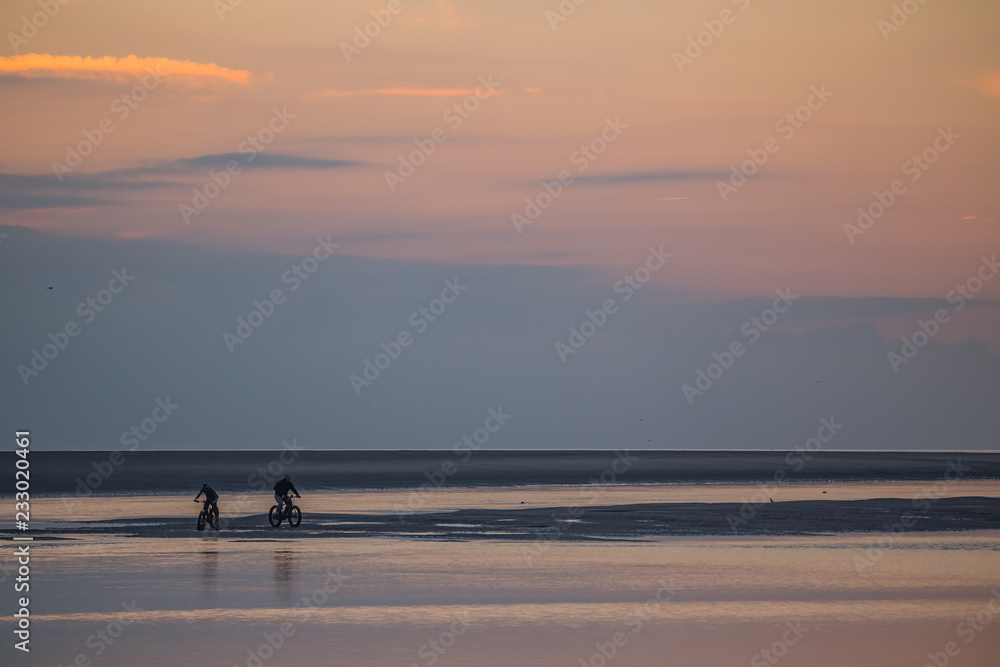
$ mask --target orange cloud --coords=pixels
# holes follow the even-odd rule
[[[460,27],[461,23],[455,9],[454,3],[449,0],[436,0],[436,5],[435,10],[446,27],[451,28],[456,28]]]
[[[342,91],[332,90],[322,91],[311,96],[314,99],[322,99],[336,97],[369,96],[383,95],[388,96],[436,96],[440,97],[474,95],[503,95],[503,90],[490,91],[483,88],[477,89],[430,89],[408,88],[392,88],[390,89],[376,89],[352,91]]]
[[[478,24],[468,16],[460,16],[455,7],[455,3],[450,0],[436,0],[434,8],[431,11],[431,16],[419,15],[416,19],[417,23],[423,25],[429,25],[435,27],[440,26],[448,29],[469,28],[474,27]]]
[[[976,87],[982,94],[995,99],[1000,99],[1000,74],[983,77],[974,83]]]
[[[200,63],[191,61],[157,57],[141,57],[130,55],[123,58],[108,56],[95,58],[88,56],[65,56],[32,53],[9,57],[0,57],[0,76],[17,75],[28,77],[95,78],[104,78],[120,80],[130,77],[140,78],[151,71],[191,79],[214,79],[243,84],[251,83],[252,72],[225,68],[212,63]]]

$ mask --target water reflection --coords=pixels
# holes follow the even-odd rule
[[[214,597],[218,590],[218,557],[219,553],[218,548],[215,544],[207,544],[202,547],[201,552],[200,564],[201,568],[202,590],[203,596],[209,598]]]
[[[274,589],[277,597],[286,605],[290,603],[292,592],[292,586],[296,571],[296,553],[286,549],[280,549],[273,552],[273,573]]]

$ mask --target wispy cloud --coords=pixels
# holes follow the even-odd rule
[[[115,178],[160,174],[185,173],[190,171],[223,166],[231,160],[239,161],[244,169],[335,169],[364,167],[368,164],[361,161],[321,159],[278,153],[258,153],[253,157],[253,161],[247,161],[245,153],[224,153],[222,154],[208,154],[192,158],[186,158],[158,163],[152,165],[101,172],[104,175]]]
[[[692,170],[652,170],[648,171],[641,171],[621,172],[578,177],[575,183],[592,186],[603,186],[625,184],[672,181],[711,180],[725,178],[729,175],[722,171]]]
[[[490,91],[482,89],[459,89],[437,88],[398,88],[373,89],[350,91],[328,90],[318,92],[309,96],[310,99],[320,99],[342,97],[369,96],[421,96],[444,97],[463,96],[476,94],[483,95],[501,95],[505,92],[501,90]]]
[[[85,191],[98,189],[107,190],[136,190],[160,187],[171,185],[170,181],[132,180],[119,179],[115,176],[118,170],[87,174],[83,173],[63,174],[61,184],[53,173],[36,174],[0,173],[0,192],[14,192],[29,193],[44,189],[56,188],[65,192]]]
[[[928,313],[932,313],[938,309],[954,307],[946,299],[931,297],[906,297],[884,296],[861,297],[821,296],[805,296],[796,302],[795,308],[788,316],[790,320],[838,319],[856,321],[864,321]],[[744,306],[751,310],[767,304],[767,299],[757,297],[727,300],[725,303]],[[968,300],[967,305],[971,308],[993,308],[997,306],[997,302],[986,299]]]
[[[88,197],[50,194],[32,194],[10,193],[0,190],[0,210],[19,210],[65,208],[89,208],[112,203],[106,200]]]
[[[114,191],[138,191],[173,186],[177,184],[165,181],[154,181],[118,180],[108,176],[108,172],[93,174],[65,174],[61,183],[51,174],[20,174],[0,173],[0,210],[48,209],[53,208],[86,208],[115,203],[102,197],[92,197],[91,193],[106,193]]]
[[[92,193],[124,193],[155,189],[174,188],[189,185],[188,176],[204,176],[205,171],[214,168],[224,168],[228,161],[238,160],[244,170],[296,170],[348,169],[366,167],[368,163],[353,160],[319,159],[279,153],[257,153],[252,162],[246,161],[246,155],[238,153],[222,153],[165,161],[144,165],[96,172],[63,174],[61,183],[53,174],[20,174],[0,173],[0,210],[87,207],[114,203],[113,200],[91,197]]]
[[[98,57],[43,54],[30,53],[8,57],[0,57],[0,76],[45,77],[92,79],[100,78],[119,80],[142,77],[153,71],[187,80],[215,80],[241,84],[250,84],[254,76],[249,71],[232,69],[214,64],[158,57],[140,57],[132,55],[121,58],[110,56]]]

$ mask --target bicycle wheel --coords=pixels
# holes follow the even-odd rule
[[[213,530],[219,530],[219,517],[213,512],[209,513],[208,520],[209,524]]]
[[[270,509],[268,516],[269,521],[271,526],[276,527],[280,526],[282,518],[281,514],[278,510],[277,505],[273,505]]]
[[[206,521],[206,513],[203,509],[198,516],[197,525],[197,531],[203,531],[205,527]]]
[[[300,525],[301,519],[301,512],[298,506],[293,505],[290,510],[288,520],[290,527],[296,527]]]

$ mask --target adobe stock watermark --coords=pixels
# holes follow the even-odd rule
[[[16,369],[24,385],[28,386],[31,379],[37,377],[67,349],[72,340],[81,334],[83,329],[76,320],[72,319],[54,333],[50,331],[47,335],[49,342],[44,343],[40,348],[33,348],[30,353],[30,359],[27,364],[19,364]],[[105,311],[115,299],[136,277],[126,265],[119,269],[111,270],[111,277],[106,288],[99,290],[94,296],[88,297],[79,303],[75,311],[85,325],[93,322],[99,314]]]
[[[523,233],[524,229],[534,223],[553,202],[561,196],[565,189],[574,183],[576,177],[568,168],[560,171],[552,181],[542,181],[542,187],[536,194],[525,198],[526,205],[521,212],[514,211],[510,216],[511,222],[519,235]],[[572,152],[568,158],[570,165],[576,168],[577,174],[583,174],[597,158],[605,152],[610,144],[614,143],[629,126],[621,121],[617,115],[614,120],[606,117],[604,126],[598,135]]]
[[[245,317],[239,315],[236,319],[236,325],[233,332],[225,331],[222,335],[222,339],[230,354],[234,353],[237,347],[248,341],[264,323],[275,314],[277,308],[286,302],[287,296],[281,288],[274,288],[264,300],[253,300],[251,309]],[[295,263],[281,275],[281,283],[289,286],[289,292],[296,292],[318,269],[320,264],[328,260],[341,244],[331,241],[332,235],[325,237],[317,237],[317,242],[311,253]]]
[[[721,36],[725,30],[726,26],[733,24],[736,20],[738,15],[732,10],[727,8],[722,10],[716,18],[704,20],[701,24],[706,28],[692,36],[688,35],[686,48],[682,51],[674,51],[672,55],[675,65],[682,74],[685,66],[690,65],[703,54],[705,50],[714,44],[717,38]],[[736,4],[740,11],[744,11],[751,5],[751,0],[731,0],[732,4]]]
[[[810,628],[799,621],[788,621],[785,625],[786,629],[780,638],[764,649],[752,656],[750,661],[751,667],[766,667],[777,664],[779,660],[787,655],[791,647],[796,645]]]
[[[856,238],[862,235],[874,225],[907,191],[907,187],[902,179],[894,179],[884,191],[877,190],[873,192],[874,200],[865,206],[857,207],[858,216],[855,223],[844,223],[843,228],[848,241],[854,246]],[[953,131],[951,125],[946,128],[937,127],[937,135],[931,144],[922,150],[919,154],[915,154],[902,164],[901,169],[904,176],[908,176],[911,183],[918,181],[938,160],[942,154],[948,151],[961,136]]]
[[[579,351],[608,321],[609,317],[618,312],[619,306],[615,298],[606,298],[598,309],[585,311],[585,317],[579,327],[571,326],[567,343],[560,341],[555,342],[555,350],[562,363],[566,363],[569,356]],[[659,248],[649,247],[649,254],[643,263],[625,275],[613,287],[614,293],[623,295],[621,301],[626,302],[651,279],[652,274],[661,269],[672,254],[663,250],[663,244]]]
[[[90,497],[127,460],[122,450],[112,450],[107,457],[91,462],[92,471],[84,477],[75,477],[76,484],[73,497],[63,497],[64,511],[71,511],[80,503],[79,498]],[[169,395],[165,398],[158,398],[153,402],[154,406],[149,416],[142,419],[121,434],[120,443],[130,453],[138,450],[142,444],[155,434],[161,424],[165,423],[181,406],[172,402]]]
[[[353,57],[361,54],[364,49],[371,45],[372,41],[380,35],[384,29],[390,25],[394,17],[400,14],[406,8],[400,0],[390,0],[384,8],[370,11],[373,20],[367,22],[363,25],[355,26],[353,39],[349,42],[343,40],[339,45],[347,63],[351,63]]]
[[[720,353],[716,352],[712,354],[714,361],[709,363],[705,369],[697,368],[694,385],[684,384],[681,388],[689,406],[693,406],[696,397],[703,396],[746,351],[749,345],[756,343],[778,320],[781,314],[786,313],[800,296],[793,295],[787,286],[784,290],[776,290],[777,297],[772,303],[771,307],[765,309],[757,316],[752,317],[741,325],[740,332],[744,337],[749,339],[749,343],[745,344],[739,339],[733,341]]]
[[[535,538],[531,547],[521,546],[522,555],[529,566],[533,566],[533,559],[549,550],[553,541],[560,539],[573,523],[578,522],[585,512],[583,504],[555,512],[551,516],[552,523],[544,528],[534,529]],[[591,506],[597,503],[606,491],[606,487],[617,483],[620,477],[626,473],[638,459],[627,450],[616,450],[613,462],[595,478],[590,479],[587,484],[581,486],[578,492],[585,504]]]
[[[130,602],[122,601],[121,606],[123,610],[111,621],[100,627],[85,640],[85,646],[91,650],[78,653],[72,660],[68,661],[66,665],[90,665],[93,659],[101,656],[117,641],[122,637],[126,628],[136,621],[135,616],[147,610],[138,606],[134,599]]]
[[[768,137],[759,148],[749,148],[746,152],[749,157],[738,166],[732,164],[730,178],[726,181],[717,181],[716,186],[721,199],[725,202],[742,187],[769,161],[771,155],[775,154],[781,149],[781,143],[774,137]],[[820,84],[818,88],[814,85],[810,87],[810,94],[803,103],[777,120],[774,126],[775,131],[779,133],[784,141],[790,140],[813,116],[814,112],[822,108],[833,94],[825,88],[825,84]]]
[[[455,618],[446,629],[430,639],[417,650],[417,654],[422,662],[411,662],[407,667],[431,667],[442,657],[471,626],[472,619],[468,611],[462,611],[455,614]]]
[[[236,150],[242,157],[242,161],[234,159],[228,160],[220,171],[209,170],[209,179],[200,187],[194,187],[190,204],[183,202],[179,203],[178,208],[181,217],[186,225],[190,224],[193,217],[200,215],[231,183],[233,178],[243,171],[243,164],[248,164],[274,140],[276,136],[285,130],[296,115],[289,113],[286,106],[281,109],[273,108],[271,117],[267,124],[238,145]]]
[[[213,0],[212,7],[215,11],[221,23],[225,21],[226,14],[234,12],[239,7],[243,5],[244,0]]]
[[[1000,592],[995,588],[990,591],[992,595],[988,601],[976,611],[975,615],[969,615],[955,627],[955,632],[966,644],[970,643],[993,622],[995,616],[1000,614]],[[953,658],[957,657],[961,652],[962,648],[957,641],[951,640],[944,645],[941,651],[932,651],[927,653],[928,661],[922,667],[947,667]]]
[[[82,130],[83,139],[74,145],[66,145],[64,163],[53,161],[51,166],[60,184],[64,175],[70,173],[83,164],[85,158],[92,154],[97,146],[101,145],[106,137],[117,129],[114,120],[110,115],[100,120],[95,128]],[[160,85],[167,74],[150,70],[143,79],[128,92],[117,97],[110,103],[110,111],[119,122],[125,121],[138,106]]]
[[[892,10],[889,15],[888,20],[881,18],[876,21],[876,25],[883,37],[883,41],[888,41],[891,34],[898,31],[909,22],[910,18],[915,15],[928,0],[904,0],[901,3],[892,5]]]
[[[7,36],[14,53],[20,53],[20,47],[38,35],[40,30],[47,26],[50,20],[56,17],[60,12],[62,8],[69,4],[70,0],[38,0],[37,5],[41,10],[21,17],[21,28],[18,33],[8,32]]]
[[[497,433],[511,418],[510,414],[504,412],[504,408],[500,406],[495,409],[491,408],[487,410],[487,416],[480,427],[473,430],[471,434],[463,435],[451,448],[456,457],[443,460],[436,470],[425,471],[424,475],[427,481],[422,483],[417,489],[408,495],[406,504],[398,504],[393,508],[399,519],[405,519],[406,515],[423,507],[431,496],[438,491],[459,471],[461,464],[469,461],[474,453],[487,444],[493,434]]]
[[[560,24],[565,22],[573,15],[574,15],[579,7],[586,3],[587,0],[560,0],[555,9],[546,10],[545,17],[552,31],[556,31]]]
[[[390,192],[395,192],[396,188],[403,183],[436,152],[438,146],[446,142],[450,136],[443,127],[435,127],[426,138],[414,139],[416,148],[406,155],[398,155],[398,164],[395,170],[384,170],[384,178]],[[494,80],[492,73],[486,77],[480,76],[478,80],[480,85],[460,102],[456,103],[443,113],[442,119],[452,131],[457,131],[472,114],[480,108],[483,101],[504,93],[500,89],[501,83]]]
[[[888,362],[895,373],[899,373],[901,367],[908,364],[929,342],[939,334],[942,327],[951,321],[951,315],[946,308],[936,310],[931,318],[925,320],[917,319],[916,330],[909,336],[902,336],[898,352],[894,350],[887,353]],[[984,285],[1000,272],[1000,265],[995,254],[990,258],[983,256],[977,271],[963,282],[956,285],[946,296],[946,302],[953,305],[953,312],[958,312],[983,289]]]
[[[457,277],[453,280],[445,280],[439,297],[431,300],[427,306],[422,306],[410,315],[408,322],[414,333],[407,329],[402,330],[388,343],[383,342],[379,345],[383,351],[374,355],[374,360],[367,358],[363,361],[361,374],[351,374],[348,379],[357,396],[361,395],[363,389],[370,387],[402,354],[404,350],[414,343],[415,337],[423,333],[446,312],[448,306],[454,303],[469,286],[460,284]]]
[[[773,473],[771,484],[760,484],[757,491],[749,499],[741,498],[742,505],[737,516],[727,513],[726,520],[733,532],[737,533],[739,529],[747,525],[756,515],[760,507],[771,502],[773,495],[777,495],[780,485],[790,481],[791,476],[789,471],[780,468]],[[836,416],[821,418],[815,436],[809,438],[802,444],[787,452],[784,460],[790,471],[799,472],[813,459],[815,453],[821,450],[824,444],[829,443],[844,426],[836,421]]]
[[[660,606],[673,600],[677,594],[677,589],[673,583],[672,577],[668,577],[667,581],[661,579],[657,582],[659,587],[653,596],[640,605],[636,605],[621,621],[621,627],[612,632],[605,641],[596,641],[594,645],[596,650],[587,657],[579,659],[580,667],[604,667],[619,654],[619,651],[627,645],[632,637],[637,634],[645,627],[645,623],[653,618],[659,610]]]
[[[268,661],[274,658],[296,632],[296,624],[307,620],[329,601],[330,596],[336,594],[351,577],[342,573],[339,567],[334,571],[327,569],[327,577],[322,584],[293,604],[291,617],[293,620],[281,622],[271,633],[266,631],[260,634],[263,640],[259,645],[247,648],[247,656],[243,663],[234,663],[233,667],[261,667]]]
[[[265,465],[259,467],[247,477],[246,484],[247,488],[265,492],[269,491],[277,481],[283,477],[287,469],[297,460],[304,448],[297,444],[297,438],[292,438],[290,443],[287,439],[282,441],[282,451]],[[250,511],[261,504],[261,493],[244,492],[235,498],[226,497],[225,512],[220,505],[221,516],[219,525],[220,531],[229,527],[232,521],[236,519],[238,514]],[[271,498],[269,493],[266,497]]]
[[[970,466],[963,465],[960,458],[948,462],[948,466],[941,480],[922,488],[911,500],[913,509],[905,512],[896,522],[883,524],[884,533],[866,549],[863,556],[855,555],[853,559],[857,573],[864,576],[867,570],[883,558],[885,549],[896,544],[898,537],[911,529],[924,514],[930,510],[934,503],[946,496],[952,484],[963,478],[965,473],[971,470]]]

